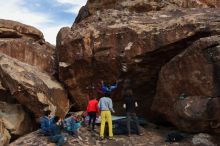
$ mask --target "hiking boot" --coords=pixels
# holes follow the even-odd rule
[[[91,127],[89,126],[88,125],[87,130],[91,131]]]
[[[114,137],[112,136],[107,138],[110,140],[114,140]]]
[[[140,133],[137,135],[142,136],[144,135],[144,133]]]
[[[99,137],[99,140],[102,141],[104,140],[104,137]]]
[[[96,129],[92,129],[92,132],[96,132]]]

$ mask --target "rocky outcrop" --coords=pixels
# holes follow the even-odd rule
[[[38,30],[35,28],[31,26],[26,25],[15,21],[0,19],[0,38],[21,38],[35,40],[39,40],[43,38],[43,34]]]
[[[51,45],[44,40],[43,35],[40,31],[35,28],[18,22],[7,20],[0,19],[0,53],[3,53],[8,55],[21,61],[37,67],[43,71],[45,71],[52,75],[56,74],[56,58],[54,46]]]
[[[219,89],[219,74],[220,68],[219,51],[220,37],[218,36],[211,37],[203,38],[197,41],[184,51],[172,59],[172,60],[162,67],[158,81],[157,94],[154,100],[153,106],[152,108],[162,114],[170,121],[174,124],[181,129],[197,132],[198,131],[214,131],[220,128],[218,126],[209,126],[212,122],[216,123],[216,124],[220,122],[219,116],[220,106],[219,104],[220,102],[219,98],[212,98],[220,96]],[[179,96],[184,93],[188,96],[186,100],[179,100]],[[192,96],[204,96],[202,97],[190,97]],[[185,120],[189,122],[183,121]]]
[[[7,146],[8,145],[11,138],[11,137],[8,131],[4,126],[4,124],[0,119],[0,142],[1,146]]]
[[[72,28],[62,28],[57,37],[57,47],[59,59],[59,78],[67,88],[74,103],[76,108],[84,109],[87,101],[86,96],[91,91],[87,90],[93,86],[99,86],[100,80],[104,80],[108,82],[113,82],[116,80],[127,76],[133,80],[132,84],[135,95],[140,104],[138,113],[150,117],[154,116],[150,110],[153,99],[156,93],[158,75],[162,66],[168,62],[174,57],[179,54],[195,42],[201,38],[213,35],[220,33],[219,28],[219,9],[201,9],[197,8],[191,9],[184,9],[183,8],[173,9],[162,9],[156,12],[152,11],[147,13],[136,13],[132,11],[128,11],[121,9],[107,9],[104,11],[95,13],[89,17],[76,24],[73,24]],[[122,108],[122,100],[120,95],[120,91],[116,91],[112,97],[115,105],[116,111],[121,112],[125,112]],[[127,66],[128,70],[126,74],[121,71],[123,65]],[[106,1],[107,4],[112,1]],[[156,2],[158,5],[162,3]],[[121,4],[125,3],[124,0]],[[138,1],[132,1],[132,3]],[[102,5],[101,1],[99,4]]]
[[[61,85],[51,77],[47,74],[42,72],[37,68],[27,64],[23,63],[4,54],[0,54],[0,79],[3,86],[16,98],[19,103],[23,105],[35,114],[36,118],[37,117],[41,116],[43,111],[46,107],[58,115],[62,117],[65,115],[69,108],[69,101],[65,91]]]

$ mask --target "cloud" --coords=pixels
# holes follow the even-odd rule
[[[7,0],[7,2],[3,1],[0,1],[1,8],[0,11],[0,18],[3,19],[8,19],[18,21],[26,24],[35,26],[37,27],[43,24],[51,22],[50,17],[48,15],[41,12],[32,12],[25,7],[24,8],[25,2],[24,0]]]
[[[1,0],[0,3],[1,7],[0,12],[0,19],[7,19],[16,21],[29,25],[33,26],[39,29],[42,31],[45,37],[46,41],[48,41],[54,45],[56,44],[56,36],[61,27],[67,26],[71,26],[81,6],[85,5],[87,0],[9,0],[5,1]]]
[[[69,5],[70,8],[65,11],[67,12],[77,14],[82,6],[86,4],[87,0],[56,0],[57,2],[63,5]]]

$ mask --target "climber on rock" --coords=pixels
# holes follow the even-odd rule
[[[101,81],[102,87],[101,88],[103,93],[108,93],[106,92],[110,93],[115,89],[118,87],[118,82],[117,81],[114,83],[110,85],[109,85],[105,83],[103,82],[105,81]]]

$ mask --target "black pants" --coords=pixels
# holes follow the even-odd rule
[[[133,113],[127,112],[127,127],[128,135],[132,134],[131,133],[131,120],[134,120],[135,123],[137,128],[137,134],[140,134],[140,129],[138,119],[135,113]]]
[[[90,112],[88,113],[89,117],[89,127],[91,124],[91,120],[92,122],[92,129],[94,130],[96,119],[96,112]]]

